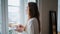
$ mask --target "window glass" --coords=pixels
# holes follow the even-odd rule
[[[20,6],[20,0],[8,0],[8,5],[19,6]]]
[[[36,2],[36,0],[28,0],[28,2]]]
[[[15,23],[16,25],[20,23],[20,0],[8,0],[8,22],[9,30],[9,34],[18,34],[15,30],[14,32]],[[11,27],[10,28],[10,26],[11,26]]]
[[[19,21],[20,17],[20,14],[19,7],[14,7],[8,6],[8,14],[9,22],[14,21],[18,23],[19,23],[20,19]]]

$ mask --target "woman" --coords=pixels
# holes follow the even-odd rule
[[[40,25],[39,14],[37,4],[33,2],[29,2],[28,5],[27,10],[28,18],[28,22],[26,26],[25,27],[21,25],[18,26],[16,30],[20,32],[23,32],[24,31],[28,34],[40,34]]]

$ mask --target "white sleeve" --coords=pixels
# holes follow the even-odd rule
[[[30,23],[29,30],[29,34],[34,34],[34,30],[33,21],[32,20],[28,23]]]
[[[30,30],[31,34],[34,34],[34,27],[32,23],[31,25],[31,29],[30,27],[31,31]]]
[[[28,26],[28,32],[29,30],[28,34],[39,34],[39,30],[38,32],[39,28],[38,27],[38,23],[37,19],[32,19],[27,23],[29,23]]]

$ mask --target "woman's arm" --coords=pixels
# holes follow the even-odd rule
[[[39,34],[39,32],[38,21],[35,19],[34,19],[30,21],[30,34]]]
[[[28,31],[28,34],[34,34],[35,33],[34,30],[34,24],[33,20],[31,20],[27,23],[29,23],[27,27]]]
[[[30,29],[30,34],[34,34],[34,28],[33,24],[31,24]]]

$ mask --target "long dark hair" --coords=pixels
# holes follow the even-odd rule
[[[30,18],[34,18],[33,17],[37,18],[38,22],[39,26],[38,24],[39,28],[39,33],[40,31],[40,22],[39,17],[39,13],[37,5],[37,3],[31,2],[28,3],[29,10],[29,14]]]

